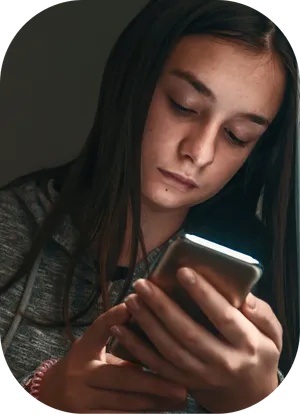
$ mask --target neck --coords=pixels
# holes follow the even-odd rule
[[[152,251],[152,250],[161,246],[171,237],[176,233],[183,223],[189,210],[186,209],[170,211],[171,210],[157,210],[142,202],[141,209],[141,227],[144,239],[145,246],[147,254]],[[131,241],[131,216],[129,216],[123,249],[120,256],[119,263],[118,261],[119,266],[128,266],[130,261]],[[141,246],[139,244],[138,255],[138,261],[140,261],[143,257]]]

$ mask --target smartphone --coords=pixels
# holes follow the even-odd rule
[[[247,255],[191,234],[182,234],[173,240],[164,252],[159,258],[153,270],[148,277],[150,281],[159,287],[189,315],[194,320],[198,323],[204,326],[211,332],[217,335],[218,331],[201,310],[199,306],[194,302],[186,291],[180,284],[176,276],[177,270],[182,267],[189,267],[193,269],[202,276],[206,278],[234,307],[240,308],[249,292],[251,291],[262,275],[263,271],[263,266],[259,261]],[[111,353],[118,357],[131,362],[139,363],[133,355],[114,338],[109,342],[109,348]],[[153,345],[147,336],[138,325],[132,320],[126,326],[139,336],[151,346]]]

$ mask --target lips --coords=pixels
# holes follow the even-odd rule
[[[196,188],[198,187],[195,181],[186,177],[183,176],[176,173],[174,173],[161,169],[158,170],[165,176],[165,177],[175,181],[175,182],[191,189],[192,188]]]

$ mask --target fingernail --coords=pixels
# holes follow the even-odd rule
[[[255,309],[256,305],[256,301],[255,296],[251,293],[249,293],[246,299],[246,303],[248,307],[252,309],[252,310]]]
[[[141,307],[139,299],[137,296],[129,296],[125,301],[126,304],[131,310],[136,311],[140,310]]]
[[[120,337],[124,334],[123,333],[120,327],[116,326],[112,326],[110,329],[110,331],[111,331],[113,335]]]
[[[192,285],[196,283],[196,277],[194,272],[190,269],[184,268],[185,269],[180,269],[179,273],[178,271],[178,276],[183,283],[188,285]]]
[[[183,388],[173,387],[169,390],[169,396],[172,397],[177,398],[182,400],[186,398],[186,392]]]
[[[143,282],[134,283],[133,288],[134,286],[135,291],[141,294],[142,295],[146,296],[150,296],[152,292],[151,289],[151,288],[147,282],[145,281],[141,281]]]

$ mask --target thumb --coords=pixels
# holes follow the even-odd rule
[[[257,302],[257,297],[255,296],[251,293],[249,293],[246,298],[245,303],[249,309],[254,310],[256,308]]]
[[[123,303],[119,305],[112,308],[106,312],[96,319],[94,323],[88,328],[81,338],[81,342],[84,342],[84,346],[97,350],[98,351],[105,346],[111,334],[110,328],[115,325],[122,325],[129,321],[130,317],[130,314],[125,304]]]

